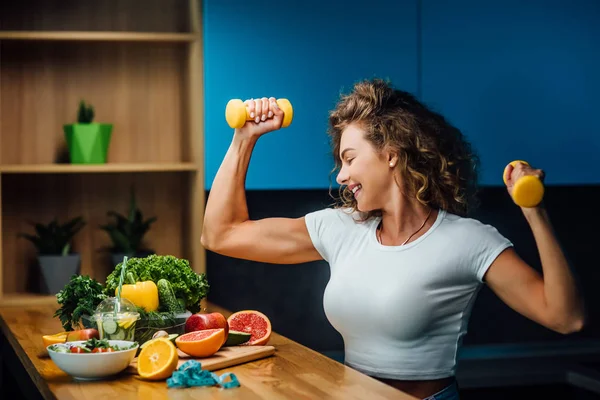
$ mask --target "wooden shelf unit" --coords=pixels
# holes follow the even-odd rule
[[[34,233],[29,221],[47,223],[56,216],[60,222],[82,215],[87,224],[73,240],[73,250],[81,254],[81,274],[91,276],[103,283],[113,268],[106,248],[111,245],[108,235],[98,225],[108,222],[107,212],[113,210],[126,215],[129,199],[129,189],[134,186],[139,205],[145,217],[158,217],[146,236],[145,245],[160,254],[169,254],[188,259],[195,272],[205,273],[205,255],[200,239],[204,202],[202,39],[200,0],[165,2],[154,0],[109,0],[101,2],[66,0],[56,3],[43,0],[24,0],[0,4],[0,304],[15,304],[52,300],[53,296],[41,291],[35,248],[30,242],[17,236],[19,232]],[[82,98],[95,107],[95,122],[112,123],[113,129],[107,163],[95,165],[69,164],[63,125],[75,122],[77,109]]]
[[[22,164],[0,165],[0,173],[9,174],[36,174],[59,173],[110,173],[133,172],[163,172],[186,171],[197,171],[199,167],[195,164],[190,162],[183,162],[179,163],[112,163],[92,165],[93,164]]]
[[[63,41],[91,41],[122,42],[170,42],[175,43],[180,42],[184,43],[188,42],[192,42],[198,39],[198,35],[194,34],[178,33],[133,32],[100,32],[72,31],[5,31],[0,33],[0,40],[25,40],[42,41],[46,40]]]

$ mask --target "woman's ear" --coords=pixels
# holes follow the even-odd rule
[[[398,161],[398,157],[396,153],[391,152],[389,153],[388,154],[388,163],[390,167],[390,168],[394,168],[397,165]]]
[[[381,161],[386,162],[390,168],[393,168],[397,166],[399,158],[397,151],[396,151],[388,146],[385,146],[381,152],[379,154]]]

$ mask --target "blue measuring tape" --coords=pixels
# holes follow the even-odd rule
[[[201,363],[195,360],[190,360],[181,365],[180,368],[173,372],[172,376],[166,380],[168,388],[184,388],[198,386],[211,386],[218,385],[226,389],[232,388],[241,386],[235,374],[231,373],[226,373],[219,376],[212,372],[202,369]],[[225,382],[227,378],[231,379],[227,382]]]

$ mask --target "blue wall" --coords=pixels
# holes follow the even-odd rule
[[[423,0],[422,7],[422,98],[430,105],[444,112],[472,141],[482,158],[482,181],[486,184],[502,184],[501,176],[505,165],[513,159],[525,159],[546,170],[548,184],[587,184],[600,182],[600,129],[596,123],[600,105],[600,0],[514,0],[492,1],[461,0],[457,1]]]
[[[223,118],[228,99],[269,96],[290,98],[296,114],[292,126],[261,138],[252,159],[247,180],[247,189],[284,189],[329,188],[332,163],[327,134],[327,115],[342,90],[347,92],[355,81],[372,77],[390,78],[396,86],[416,94],[463,130],[479,151],[483,163],[482,184],[500,185],[503,167],[512,159],[523,158],[547,170],[547,184],[600,183],[600,170],[596,163],[600,146],[599,130],[591,117],[600,107],[597,95],[600,91],[600,1],[495,1],[497,2],[428,0],[392,1],[293,1],[274,4],[269,1],[205,0],[204,5],[205,126],[206,186],[209,190],[233,134]]]

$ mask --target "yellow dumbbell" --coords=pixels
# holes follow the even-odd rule
[[[239,128],[243,127],[246,121],[253,120],[250,116],[247,108],[243,101],[239,99],[232,99],[227,103],[225,114],[226,120],[231,128]],[[284,115],[282,125],[283,129],[287,127],[291,124],[293,117],[293,109],[289,100],[284,98],[276,100],[276,101],[280,109],[283,111]]]
[[[527,175],[526,176],[520,177],[514,184],[512,195],[514,202],[519,206],[528,208],[537,206],[542,201],[544,194],[544,186],[540,179],[537,176]],[[510,163],[513,167],[519,162],[529,166],[527,162],[520,160],[515,160]],[[503,178],[505,184],[507,183],[506,176],[508,164],[504,171]]]

